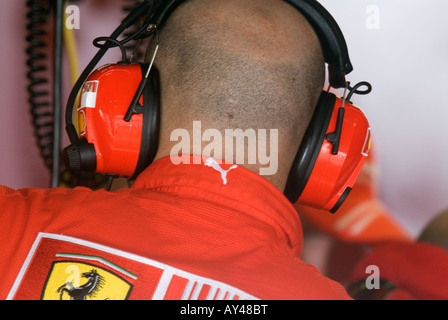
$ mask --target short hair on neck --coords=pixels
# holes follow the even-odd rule
[[[270,37],[262,34],[254,29],[247,34],[238,29],[240,25],[229,20],[227,15],[221,19],[200,14],[199,8],[218,2],[214,0],[191,0],[184,3],[177,8],[160,31],[160,47],[156,59],[156,64],[161,74],[162,108],[170,117],[169,122],[176,126],[187,120],[201,120],[217,129],[228,128],[266,128],[276,128],[281,130],[286,143],[300,139],[309,121],[324,83],[325,74],[323,56],[316,36],[307,25],[308,34],[291,40],[313,38],[303,43],[296,44],[300,49],[295,58],[280,55],[281,47],[274,45],[270,47],[269,42],[281,37],[281,32]],[[261,8],[262,4],[270,1],[252,0],[259,3]],[[153,52],[149,47],[147,60]],[[284,44],[288,45],[289,39],[283,39]],[[252,1],[236,0],[242,3]]]

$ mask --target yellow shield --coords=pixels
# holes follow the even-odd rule
[[[121,277],[111,271],[88,263],[73,261],[60,261],[54,263],[51,270],[42,293],[42,300],[123,300],[127,299],[132,289],[132,285]]]

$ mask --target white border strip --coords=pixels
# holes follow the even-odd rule
[[[173,267],[154,260],[143,257],[116,249],[91,242],[67,236],[47,233],[39,233],[31,248],[29,253],[6,299],[11,300],[13,299],[30,264],[41,241],[44,238],[62,241],[79,245],[105,252],[111,254],[158,268],[164,270],[157,289],[153,296],[153,299],[163,299],[169,284],[173,274],[189,279],[192,284],[195,282],[203,284],[205,283],[209,285],[213,288],[219,288],[221,292],[229,291],[234,295],[238,295],[240,299],[259,300],[259,299],[241,290],[218,281],[202,277]]]

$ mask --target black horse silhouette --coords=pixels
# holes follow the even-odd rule
[[[87,283],[78,287],[74,287],[72,283],[68,282],[58,288],[56,292],[60,294],[60,300],[62,300],[64,292],[68,294],[71,300],[86,300],[87,297],[95,296],[95,295],[102,287],[104,283],[104,278],[98,274],[97,270],[93,269],[90,272],[82,273],[81,276],[88,279]]]

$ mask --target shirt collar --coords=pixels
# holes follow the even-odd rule
[[[241,166],[223,162],[209,158],[205,158],[198,156],[182,156],[182,163],[176,164],[177,157],[172,159],[168,157],[162,158],[153,163],[139,175],[132,187],[136,189],[152,189],[163,186],[176,186],[178,190],[184,186],[193,186],[204,191],[194,194],[202,194],[205,200],[207,194],[212,193],[223,198],[236,200],[241,203],[240,210],[256,216],[256,218],[271,224],[294,251],[296,255],[300,255],[302,246],[302,228],[298,214],[294,207],[280,191],[273,185],[261,176]]]

